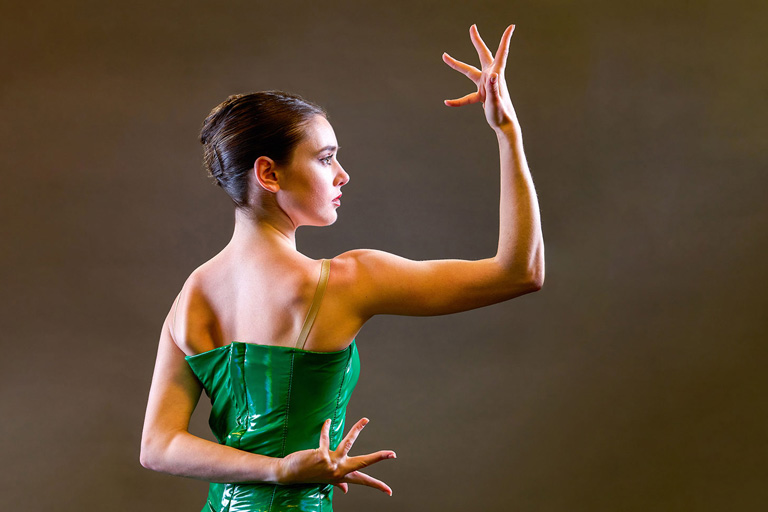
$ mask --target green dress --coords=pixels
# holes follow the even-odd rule
[[[317,311],[327,280],[330,260],[323,260],[320,282],[296,347],[273,346],[234,341],[228,345],[186,357],[187,362],[201,383],[212,404],[209,424],[218,442],[238,449],[273,457],[283,457],[293,452],[318,447],[322,423],[330,417],[330,448],[335,449],[343,437],[346,408],[359,376],[359,356],[354,339],[346,349],[333,352],[316,352],[302,349]],[[332,511],[333,486],[329,484],[280,485],[257,483],[210,483],[207,502],[202,512],[229,512]]]

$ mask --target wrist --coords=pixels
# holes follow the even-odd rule
[[[271,483],[279,485],[284,485],[288,482],[287,473],[288,473],[285,462],[285,458],[274,458],[273,461],[271,471]]]
[[[517,142],[522,140],[522,133],[520,125],[513,121],[512,121],[493,128],[499,142],[500,143],[504,143]]]

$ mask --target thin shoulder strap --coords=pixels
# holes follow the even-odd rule
[[[321,301],[325,291],[329,275],[330,265],[330,260],[323,258],[321,266],[321,272],[319,280],[312,303],[304,322],[302,329],[295,346],[298,348],[303,349],[309,333],[319,309]]]

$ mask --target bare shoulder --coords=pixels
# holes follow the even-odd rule
[[[203,351],[214,345],[216,341],[212,339],[212,334],[215,330],[216,319],[210,298],[210,284],[213,278],[211,267],[204,264],[194,270],[184,282],[176,298],[168,316],[170,334],[175,344],[186,354],[191,354]]]
[[[370,284],[370,279],[376,274],[377,270],[381,270],[388,265],[394,264],[399,257],[393,254],[384,251],[372,249],[355,249],[343,253],[331,259],[331,277],[333,286],[341,294],[348,295],[353,299],[360,295],[365,293],[366,284]]]
[[[345,284],[349,285],[355,282],[361,272],[365,272],[369,271],[375,267],[378,260],[388,254],[387,252],[371,249],[355,249],[343,253],[331,259],[331,263],[332,275],[338,285],[342,286]]]
[[[372,273],[383,266],[392,265],[409,261],[413,261],[391,253],[381,250],[365,248],[350,250],[339,255],[332,259],[334,269],[339,269],[338,273],[342,274],[348,279],[354,279],[359,278],[361,273]]]

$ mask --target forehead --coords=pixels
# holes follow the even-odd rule
[[[323,116],[317,115],[310,120],[304,128],[304,136],[299,146],[303,149],[312,152],[318,151],[327,146],[338,146],[334,130],[329,122]]]

